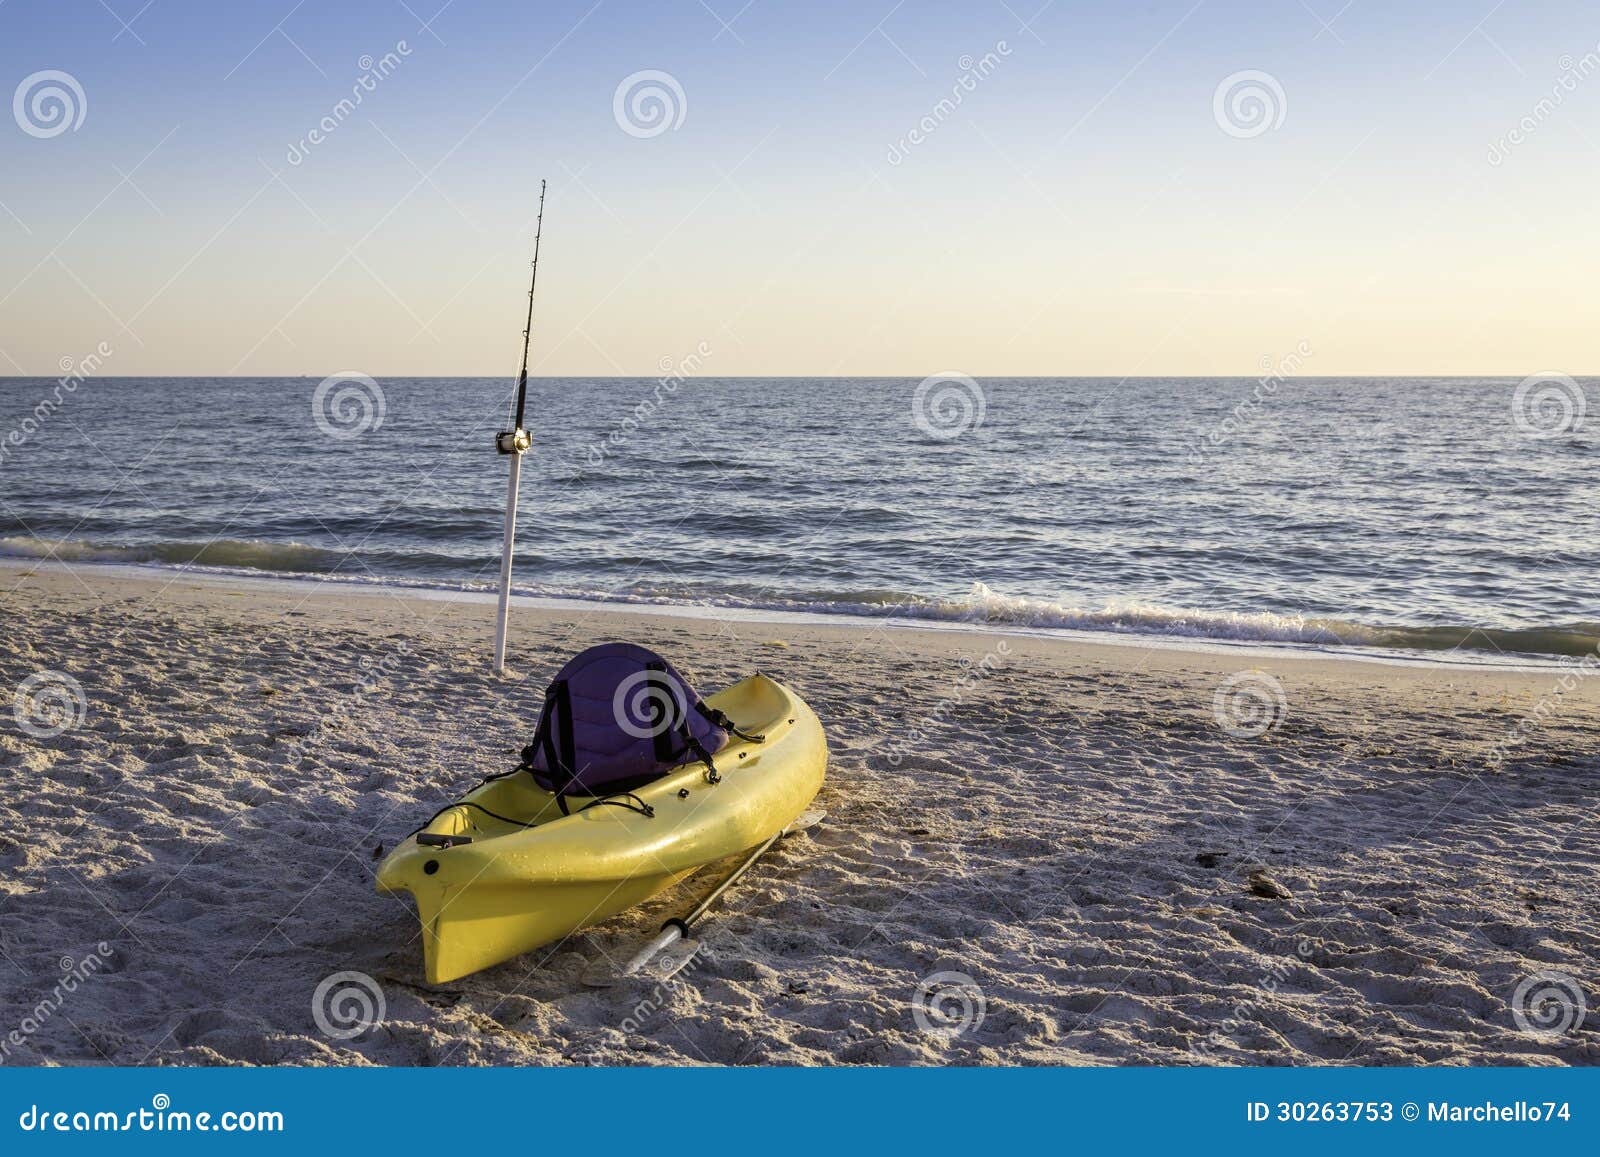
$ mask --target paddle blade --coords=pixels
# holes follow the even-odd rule
[[[589,988],[606,989],[631,980],[659,983],[671,979],[690,966],[700,952],[703,942],[682,939],[674,928],[669,935],[664,933],[651,942],[622,969],[616,969],[608,960],[593,961],[579,977],[581,983]]]
[[[701,941],[691,939],[678,941],[662,951],[641,971],[640,975],[658,982],[664,982],[671,979],[691,966],[700,954],[703,945]]]
[[[619,969],[615,968],[609,960],[602,960],[591,963],[580,976],[580,982],[588,987],[601,988],[612,987],[621,980],[637,975],[644,971],[657,954],[682,939],[682,931],[674,926],[662,930]]]
[[[792,834],[809,829],[826,819],[827,813],[825,809],[817,808],[804,811],[785,829],[785,834]]]

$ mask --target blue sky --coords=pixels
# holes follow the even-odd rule
[[[1147,3],[749,3],[738,0],[516,4],[496,0],[230,3],[12,0],[0,5],[0,89],[25,99],[29,77],[66,72],[84,95],[76,128],[0,118],[0,373],[47,373],[105,341],[114,351],[107,373],[513,373],[538,178],[551,181],[534,363],[540,374],[654,374],[706,344],[702,374],[1246,374],[1305,346],[1305,373],[1581,373],[1595,370],[1586,284],[1599,256],[1591,209],[1600,148],[1600,16],[1576,3]],[[621,124],[614,99],[626,77],[665,72],[674,128]],[[1237,76],[1268,101],[1267,124],[1227,123],[1218,92]],[[396,62],[347,116],[335,110],[386,53]],[[306,149],[307,134],[329,116],[336,126]]]

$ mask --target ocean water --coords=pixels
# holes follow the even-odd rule
[[[515,586],[521,595],[957,620],[1019,626],[1372,647],[1579,655],[1600,645],[1600,416],[1600,379],[1486,379],[667,379],[542,379],[531,382]],[[88,377],[82,380],[0,378],[0,556],[319,576],[330,581],[491,589],[497,575],[507,462],[492,450],[511,392],[507,379],[137,379]]]

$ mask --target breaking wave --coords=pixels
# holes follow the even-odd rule
[[[64,562],[187,565],[224,569],[235,568],[246,570],[297,574],[330,572],[350,558],[345,553],[303,544],[223,539],[201,542],[167,541],[137,545],[96,544],[73,540],[53,540],[16,536],[0,538],[0,557],[51,559]]]
[[[1289,614],[1174,608],[1128,600],[1113,600],[1096,607],[999,593],[977,581],[964,596],[944,597],[889,590],[856,590],[812,592],[734,591],[692,585],[662,586],[635,584],[612,589],[523,582],[513,588],[522,597],[692,609],[821,614],[870,619],[923,620],[1017,629],[1334,647],[1347,646],[1427,652],[1465,651],[1481,654],[1579,656],[1600,653],[1600,623],[1586,622],[1528,627],[1495,627],[1464,624],[1384,625]],[[328,583],[483,593],[492,589],[491,583],[392,575],[374,576],[349,553],[304,544],[225,539],[207,542],[165,541],[133,546],[13,536],[0,538],[0,556],[84,564],[150,565],[234,576],[314,578]]]

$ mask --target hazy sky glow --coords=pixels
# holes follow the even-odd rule
[[[107,343],[106,374],[514,374],[539,177],[550,179],[534,359],[536,374],[657,374],[704,346],[700,375],[1256,374],[1301,348],[1303,374],[1594,372],[1595,189],[1600,171],[1600,14],[1583,3],[1239,3],[839,2],[685,0],[256,2],[12,0],[0,7],[0,78],[13,115],[0,118],[0,374],[47,374]],[[670,107],[664,132],[617,94],[623,79],[647,70]],[[31,97],[42,87],[66,95],[72,128]]]

